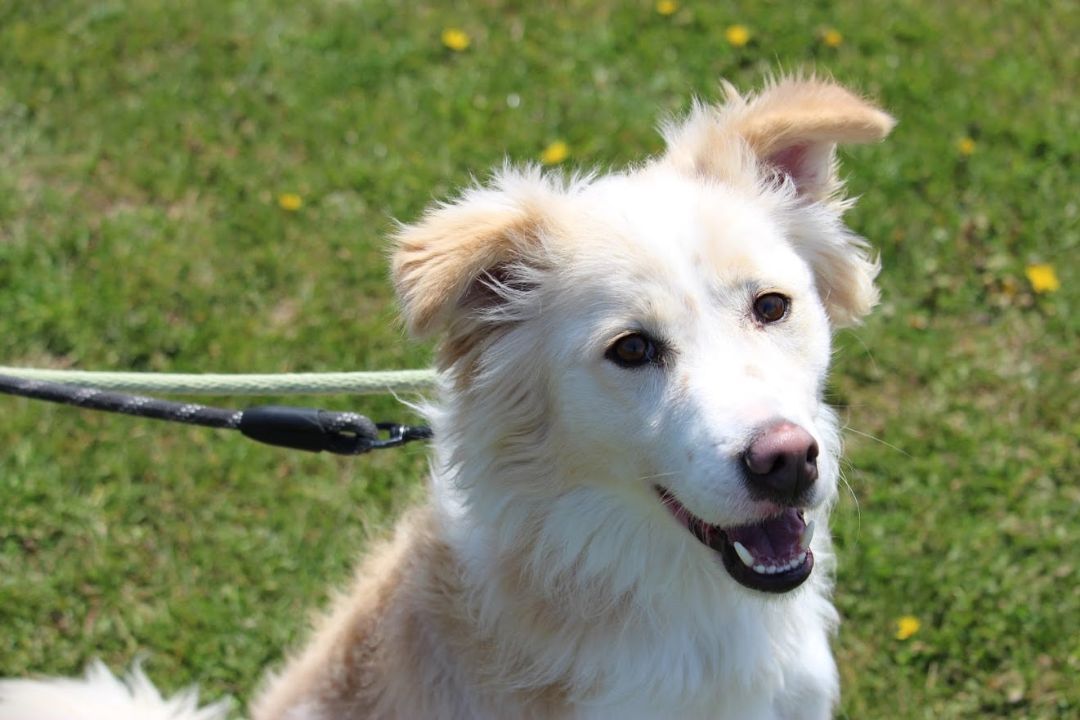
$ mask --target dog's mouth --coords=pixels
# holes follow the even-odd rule
[[[679,523],[686,527],[698,541],[720,555],[726,571],[739,583],[754,590],[772,593],[787,593],[800,585],[810,576],[814,563],[814,556],[809,547],[814,528],[813,521],[806,523],[802,509],[787,508],[777,515],[752,524],[727,528],[707,523],[694,515],[665,488],[657,486],[656,490],[661,500]]]

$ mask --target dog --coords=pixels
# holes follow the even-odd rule
[[[840,691],[829,639],[839,619],[830,599],[834,563],[826,515],[837,496],[840,444],[837,417],[823,399],[832,332],[861,320],[876,302],[877,263],[866,241],[845,227],[836,146],[882,140],[895,124],[891,116],[847,89],[814,77],[780,77],[745,97],[725,83],[726,101],[713,106],[697,103],[686,117],[662,125],[666,148],[660,156],[614,174],[553,177],[534,167],[505,169],[397,231],[391,271],[406,325],[416,337],[438,339],[439,398],[423,408],[435,432],[429,500],[400,520],[392,539],[370,551],[352,586],[318,625],[310,644],[270,678],[249,708],[255,720],[331,720],[361,718],[661,718],[805,719],[831,717]],[[7,681],[0,685],[0,718],[159,718],[213,720],[226,714],[221,706],[198,709],[191,695],[164,701],[138,672],[123,683],[96,665],[83,680]]]

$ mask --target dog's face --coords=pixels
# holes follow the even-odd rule
[[[635,171],[560,185],[534,173],[503,173],[492,188],[475,190],[402,232],[394,273],[408,321],[415,331],[443,333],[440,363],[456,390],[460,421],[493,423],[469,441],[487,445],[487,474],[506,478],[518,495],[566,497],[583,487],[602,491],[651,521],[659,517],[708,564],[755,591],[785,592],[801,584],[813,570],[811,515],[835,496],[838,444],[833,416],[822,402],[832,327],[857,321],[873,303],[876,265],[868,260],[864,243],[843,228],[833,154],[836,142],[876,140],[892,125],[889,117],[832,84],[786,81],[748,102],[733,94],[721,109],[697,109],[685,123],[667,128],[667,155]]]
[[[836,448],[830,416],[820,403],[829,357],[830,324],[809,263],[792,248],[790,222],[799,220],[773,198],[703,185],[662,167],[647,172],[597,181],[574,199],[569,237],[575,237],[544,304],[528,332],[546,332],[550,349],[547,372],[562,456],[570,459],[569,476],[623,484],[670,510],[698,541],[725,557],[734,577],[754,589],[782,591],[799,585],[812,569],[804,511],[829,502],[836,489]],[[574,226],[597,229],[583,237],[573,235]]]

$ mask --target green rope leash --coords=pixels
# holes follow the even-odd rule
[[[172,394],[241,395],[257,395],[376,394],[414,392],[433,389],[436,382],[435,370],[429,369],[393,371],[266,374],[188,374],[76,371],[18,368],[0,366],[0,374],[32,380],[39,380],[100,389],[131,392],[152,392]]]

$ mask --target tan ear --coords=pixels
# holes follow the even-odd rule
[[[743,102],[742,110],[733,117],[732,129],[745,140],[760,160],[792,178],[800,194],[816,200],[826,199],[837,191],[840,185],[836,171],[835,150],[838,143],[873,143],[884,138],[896,123],[891,116],[839,85],[813,80],[782,79],[770,86],[759,95]],[[738,97],[729,85],[728,95]]]
[[[456,202],[433,207],[415,224],[402,226],[396,235],[392,263],[392,275],[406,324],[411,333],[421,337],[431,335],[445,329],[456,315],[497,298],[490,285],[501,281],[500,268],[519,259],[538,243],[542,215],[537,207],[537,193],[547,188],[538,183],[530,189],[528,177],[503,175],[492,189],[477,188],[469,191]]]
[[[727,102],[711,109],[699,105],[684,123],[670,125],[664,129],[668,144],[667,156],[679,165],[692,168],[695,172],[734,181],[747,167],[739,149],[748,147],[758,168],[778,172],[791,178],[799,194],[815,201],[825,200],[835,195],[841,187],[835,161],[835,147],[841,143],[866,143],[882,140],[896,123],[891,116],[839,85],[814,79],[782,78],[771,83],[759,94],[743,97],[728,83],[724,84]]]

